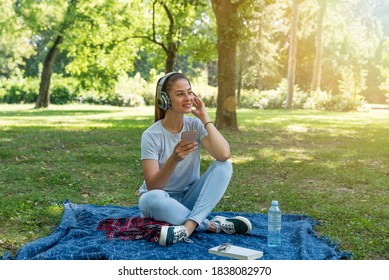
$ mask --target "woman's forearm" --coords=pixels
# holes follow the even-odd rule
[[[171,156],[162,167],[162,168],[147,178],[145,176],[145,180],[146,184],[148,190],[159,189],[164,189],[164,188],[169,181],[176,167],[178,162],[176,162]]]

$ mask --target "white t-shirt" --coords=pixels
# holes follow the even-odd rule
[[[168,183],[164,188],[164,190],[171,194],[185,192],[193,182],[197,180],[200,176],[200,143],[203,137],[208,136],[207,132],[202,123],[199,119],[194,117],[184,116],[184,124],[181,132],[174,134],[164,128],[160,120],[156,122],[145,131],[143,132],[141,142],[141,160],[150,159],[157,160],[159,164],[159,169],[163,166],[172,153],[175,147],[180,140],[182,132],[187,131],[196,130],[196,140],[198,144],[198,148],[192,152],[184,159],[178,163]],[[147,192],[147,187],[144,181],[139,191],[140,194]]]

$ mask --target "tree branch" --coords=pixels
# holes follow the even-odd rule
[[[169,19],[170,24],[169,25],[169,36],[172,37],[174,30],[173,31],[174,25],[174,19],[169,9],[165,3],[161,2],[161,4],[165,11]]]
[[[158,0],[155,0],[153,3],[153,8],[152,25],[152,38],[151,38],[147,36],[134,36],[134,38],[141,38],[146,39],[160,46],[164,49],[165,52],[167,52],[167,47],[161,42],[157,41],[156,36],[156,32],[155,15],[155,5],[157,4]]]
[[[160,46],[166,51],[167,51],[167,49],[163,43],[159,42],[156,40],[147,36],[138,35],[132,36],[128,38],[125,39],[127,40],[135,38],[142,39],[146,39],[153,43],[154,43]]]

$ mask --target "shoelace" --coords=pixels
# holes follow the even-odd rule
[[[224,221],[221,225],[223,229],[224,228],[231,230],[235,229],[235,227],[233,223],[228,221]]]
[[[194,242],[186,236],[186,232],[184,231],[180,231],[178,236],[177,237],[176,242],[185,241],[183,242],[192,243]],[[173,243],[175,243],[174,241]]]
[[[189,239],[188,237],[184,237],[183,239],[182,237],[182,241],[186,242],[187,243],[193,243],[193,240]]]
[[[235,231],[235,226],[232,222],[224,221],[222,224],[221,222],[221,226],[224,231],[228,233],[235,233],[236,229]]]

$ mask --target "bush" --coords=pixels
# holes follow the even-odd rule
[[[332,94],[329,92],[321,91],[317,91],[309,93],[302,91],[296,84],[294,88],[293,104],[293,108],[298,109],[323,110],[330,111],[352,111],[358,109],[358,107],[362,106],[364,101],[362,96],[358,95],[355,97],[349,93]],[[244,108],[269,109],[278,109],[285,108],[287,96],[287,80],[283,79],[277,88],[273,90],[258,91],[256,90],[245,90],[242,92],[240,105]]]
[[[356,96],[355,101],[353,96],[348,93],[336,94],[334,95],[328,92],[320,91],[316,91],[311,93],[303,107],[305,109],[321,110],[332,111],[350,111],[357,110],[357,108],[363,105],[363,97],[359,95]]]
[[[15,76],[11,78],[2,80],[0,88],[0,102],[12,104],[19,103],[34,103],[38,99],[40,80],[37,78],[30,77],[24,78]],[[78,84],[75,79],[69,78],[65,78],[59,75],[54,74],[51,81],[50,100],[52,104],[65,104],[75,100],[77,95],[76,89]]]
[[[77,97],[77,101],[81,103],[95,104],[102,105],[111,105],[109,104],[114,103],[110,98],[111,94],[101,93],[93,89],[89,89],[91,90],[81,90]]]
[[[386,99],[385,98],[385,102],[389,104],[389,69],[385,70],[387,71],[384,71],[386,77],[382,83],[380,84],[379,89],[383,92]]]
[[[262,91],[252,90],[244,90],[241,97],[241,107],[247,108],[268,109],[278,109],[285,108],[286,104],[287,92],[287,80],[283,79],[277,88],[273,90],[266,90]],[[293,108],[302,108],[307,99],[308,94],[300,90],[296,84],[294,88]]]
[[[134,107],[144,105],[144,100],[141,93],[145,92],[148,86],[147,82],[143,79],[138,72],[134,77],[129,77],[124,72],[119,78],[114,91],[113,98],[115,104],[111,105],[125,106]]]
[[[3,79],[1,84],[0,99],[1,103],[7,103],[11,104],[20,103],[31,103],[35,102],[38,96],[39,88],[39,80],[32,78],[28,78],[22,79],[24,78],[16,76],[8,79]]]
[[[240,98],[240,107],[245,108],[250,108],[263,109],[267,107],[267,100],[264,99],[261,91],[255,90],[242,90]]]
[[[66,104],[77,100],[78,90],[78,82],[77,80],[73,78],[67,77],[66,78],[59,75],[53,74],[50,92],[50,102],[53,104]]]
[[[78,81],[74,78],[53,74],[51,88],[51,94],[50,98],[52,104],[64,104],[75,101],[83,103],[88,103],[104,105],[125,106],[135,107],[145,105],[154,105],[155,91],[155,81],[158,78],[154,72],[150,83],[144,80],[138,72],[134,77],[130,77],[124,72],[119,78],[114,89],[111,91],[99,92],[95,90],[80,90]],[[303,91],[296,85],[294,89],[293,108],[298,109],[305,109],[335,111],[350,111],[358,109],[363,103],[363,97],[359,95],[355,97],[351,94],[346,92],[337,94],[321,91],[316,91],[309,94]],[[23,78],[18,76],[7,79],[2,79],[0,85],[0,103],[33,103],[37,101],[40,80],[37,78]],[[283,79],[276,89],[260,91],[256,90],[243,90],[241,94],[240,102],[239,106],[243,108],[266,109],[278,109],[285,108],[287,95],[287,80]],[[205,79],[199,80],[193,82],[193,87],[195,91],[202,99],[206,107],[217,107],[217,87],[207,85]]]
[[[311,93],[311,94],[307,99],[303,107],[304,109],[317,110],[325,110],[325,108],[329,107],[330,102],[331,100],[331,96],[328,92],[322,91],[316,91]]]
[[[145,105],[150,105],[154,103],[154,93],[151,93],[150,86],[138,73],[133,77],[129,77],[124,72],[119,78],[113,91],[111,92],[98,92],[95,90],[89,90],[80,92],[78,96],[78,101],[82,103],[88,103],[104,105],[124,106],[133,107]]]

